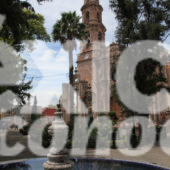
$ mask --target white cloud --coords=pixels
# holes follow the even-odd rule
[[[31,73],[33,74],[28,76],[35,76],[34,80],[38,82],[36,87],[31,92],[32,96],[37,96],[38,105],[44,107],[49,105],[54,97],[55,96],[59,97],[61,93],[62,89],[62,83],[64,82],[68,82],[68,79],[65,74],[69,72],[68,67],[68,54],[62,48],[58,50],[51,49],[49,43],[48,46],[45,42],[39,41],[38,40],[35,44],[34,50],[27,56],[28,62],[27,67],[28,65],[28,70],[39,70],[35,73]],[[36,78],[40,76],[41,78],[39,79]],[[42,74],[37,75],[38,72]],[[34,65],[31,64],[34,63]],[[54,104],[54,99],[53,102]]]

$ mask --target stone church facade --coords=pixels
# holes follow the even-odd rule
[[[76,83],[76,87],[81,98],[88,108],[90,111],[91,109],[91,102],[92,98],[90,91],[92,84],[92,55],[93,51],[92,48],[92,44],[95,42],[101,42],[105,44],[105,35],[106,29],[102,21],[102,15],[103,9],[99,2],[99,0],[84,0],[84,4],[81,9],[82,13],[82,20],[86,27],[89,33],[89,38],[87,41],[87,45],[86,43],[85,48],[82,44],[80,48],[80,53],[78,56],[77,65],[76,78],[78,78],[78,83]],[[117,57],[120,54],[119,47],[115,44],[114,43],[110,45],[110,60],[111,64],[116,63],[117,59]],[[113,97],[110,96],[110,109],[111,111],[115,111],[118,116],[120,115],[120,109],[119,105],[115,102]],[[114,83],[114,81],[112,81],[112,75],[110,75],[110,88]],[[100,49],[97,49],[99,52],[100,54]]]

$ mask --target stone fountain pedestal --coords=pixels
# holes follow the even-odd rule
[[[69,162],[69,158],[68,154],[63,152],[62,154],[61,152],[55,155],[49,153],[47,156],[48,157],[48,161],[43,164],[44,170],[72,170],[74,163],[70,161]]]
[[[67,150],[68,149],[64,149],[59,152],[58,153],[57,146],[59,146],[61,142],[61,140],[59,144],[56,140],[56,143],[52,145],[52,149],[51,147],[50,152],[47,156],[48,157],[48,161],[43,164],[44,170],[72,170],[74,163],[69,160],[69,156]],[[63,122],[64,121],[58,120],[57,119],[53,121],[52,124],[49,128],[48,132],[52,135],[54,133],[56,133],[59,140],[61,135],[66,132],[68,128]],[[62,115],[61,109],[59,104],[58,107],[56,114],[57,116]]]

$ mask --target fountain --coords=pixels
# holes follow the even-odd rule
[[[48,159],[46,158],[31,159],[23,161],[10,162],[8,163],[0,164],[0,170],[26,170],[30,169],[35,170],[73,170],[71,169],[76,170],[78,169],[85,170],[89,169],[94,170],[98,169],[103,170],[112,170],[110,169],[119,170],[128,170],[126,169],[134,170],[138,169],[139,170],[144,170],[142,169],[148,170],[152,169],[157,170],[167,170],[170,168],[166,168],[151,164],[121,160],[117,160],[105,158],[80,158],[74,157],[76,158],[71,158],[72,161],[70,161],[68,152],[66,148],[65,148],[59,152],[58,151],[59,141],[56,141],[56,143],[52,144],[52,148],[50,150],[49,154],[47,155]],[[63,123],[62,119],[58,119],[56,118],[52,123],[52,124],[49,128],[49,133],[51,134],[55,133],[60,140],[63,135],[68,127]],[[57,109],[56,116],[58,116],[62,117],[62,114],[61,110],[60,105],[57,105]]]
[[[47,155],[48,159],[48,161],[43,164],[44,170],[71,170],[73,167],[73,162],[69,160],[69,157],[67,149],[65,148],[62,150],[58,152],[57,147],[58,145],[57,140],[55,144],[52,144],[52,148],[50,149],[50,153]],[[56,133],[58,137],[62,136],[64,131],[67,131],[68,127],[64,124],[63,125],[63,121],[56,119],[52,122],[52,124],[49,128],[48,132],[52,135],[54,133]],[[57,107],[57,112],[54,114],[57,116],[61,116],[62,118],[62,113],[60,104],[58,104]]]

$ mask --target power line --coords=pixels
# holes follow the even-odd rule
[[[25,77],[28,78],[43,78],[56,77],[66,75],[68,75],[68,73],[66,73],[64,74],[53,75],[45,76],[37,76],[33,75],[29,77]]]

